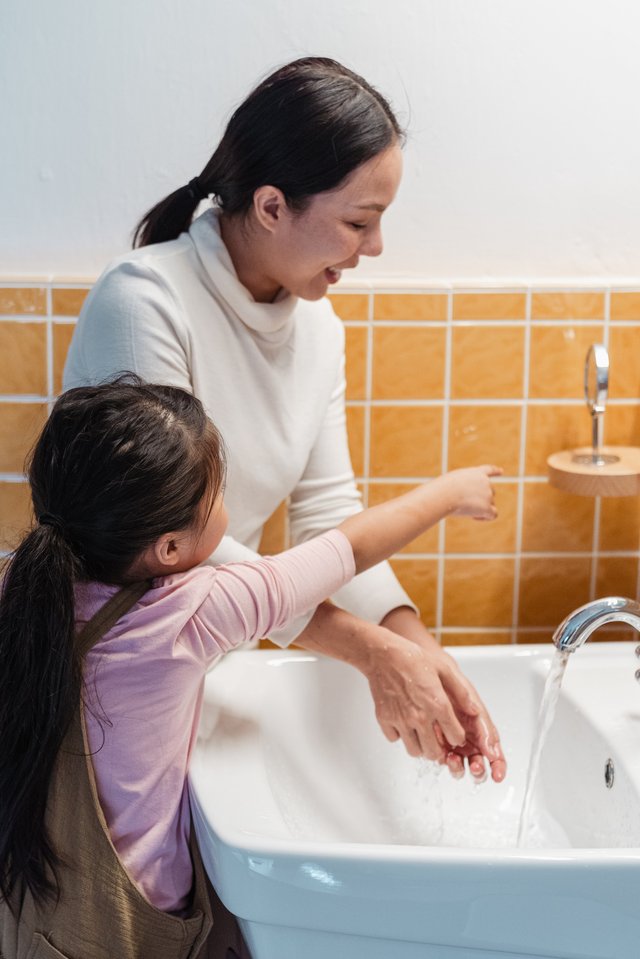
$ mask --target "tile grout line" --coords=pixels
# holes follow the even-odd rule
[[[448,472],[449,444],[450,403],[451,395],[452,361],[453,302],[453,294],[450,290],[447,294],[447,320],[445,334],[445,353],[443,398],[441,461],[441,473]],[[438,532],[438,549],[436,603],[436,638],[441,642],[443,624],[446,536],[446,520],[440,522]]]
[[[46,311],[44,314],[40,313],[36,314],[25,313],[21,314],[4,314],[0,316],[0,322],[3,323],[30,324],[36,324],[43,325],[47,323],[50,318]]]
[[[527,416],[530,380],[531,332],[531,289],[527,289],[526,298],[526,319],[523,364],[523,402],[521,411],[520,428],[521,432],[520,441],[517,492],[516,519],[516,532],[512,610],[512,629],[511,640],[512,644],[517,643],[517,632],[519,628],[522,554],[524,499],[525,486],[524,477],[526,462]]]
[[[568,407],[584,407],[584,399],[550,396],[542,398],[504,397],[462,399],[450,398],[446,405],[459,408],[474,407],[484,408],[493,406],[508,407],[521,407],[525,405],[532,407],[546,407],[553,405]],[[445,402],[442,398],[432,399],[385,399],[362,400],[354,399],[349,401],[349,406],[363,406],[369,403],[373,407],[384,407],[401,408],[405,407],[436,408],[445,406]],[[609,400],[608,405],[614,407],[622,407],[635,406],[640,403],[640,397],[622,397]]]
[[[486,328],[499,330],[511,328],[524,329],[528,325],[526,320],[495,320],[482,319],[453,321],[454,329],[465,329]],[[384,328],[421,329],[444,329],[447,321],[433,320],[373,320],[370,324],[376,329]],[[593,320],[568,319],[564,320],[533,321],[535,328],[544,327],[551,328],[578,327],[594,328],[603,326],[602,320]],[[44,313],[0,313],[0,322],[29,323],[45,323],[48,316]],[[611,320],[611,329],[628,329],[640,326],[640,319]],[[78,315],[68,314],[57,314],[52,318],[56,323],[76,325],[78,319]],[[370,325],[368,320],[349,319],[344,321],[347,326],[364,328]]]
[[[363,473],[364,486],[363,493],[363,504],[366,508],[369,504],[369,493],[371,476],[370,472],[371,464],[371,420],[372,398],[373,360],[373,327],[374,305],[374,289],[368,292],[367,307],[366,348],[365,387],[364,420],[363,426],[364,430],[364,449],[363,454],[364,458]]]
[[[49,395],[41,394],[5,394],[0,397],[0,405],[5,403],[18,404],[22,403],[24,404],[37,403],[35,402],[46,403],[49,399]]]
[[[592,296],[602,293],[608,283],[617,292],[638,292],[638,276],[623,275],[587,277],[567,274],[557,276],[539,275],[526,279],[522,276],[497,276],[488,281],[477,276],[457,277],[432,277],[422,274],[400,275],[377,273],[365,274],[364,269],[361,275],[356,277],[347,272],[333,288],[330,296],[366,294],[372,287],[378,287],[380,294],[400,293],[429,296],[444,296],[450,288],[457,293],[523,295],[528,284],[536,294],[546,294],[577,293]],[[92,286],[99,276],[95,273],[80,274],[76,273],[43,271],[20,274],[7,271],[0,274],[0,287],[15,289],[30,287],[39,287],[48,282],[57,288],[84,289]]]

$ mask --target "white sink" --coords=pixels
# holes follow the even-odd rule
[[[515,849],[515,838],[540,697],[553,652],[551,645],[450,649],[483,696],[500,729],[510,768],[503,784],[454,781],[428,763],[408,757],[400,744],[389,744],[377,727],[366,681],[348,665],[299,652],[246,651],[230,654],[207,678],[203,719],[190,775],[193,814],[205,866],[223,901],[238,917],[255,959],[510,959],[535,956],[595,959],[637,959],[640,955],[640,687],[633,676],[636,666],[632,643],[588,644],[571,655],[551,733],[543,754],[535,801],[537,827],[531,848]],[[614,762],[614,785],[607,789],[604,770],[609,757]]]

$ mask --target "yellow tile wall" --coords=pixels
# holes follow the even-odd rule
[[[590,442],[590,421],[582,401],[582,366],[588,345],[605,341],[611,356],[610,397],[605,426],[606,442],[640,446],[640,279],[636,288],[544,289],[532,284],[518,288],[458,289],[371,282],[330,296],[335,310],[344,322],[347,358],[347,419],[354,470],[366,504],[374,505],[445,470],[489,461],[503,467],[504,475],[495,482],[500,519],[490,524],[454,517],[418,538],[391,560],[397,575],[418,604],[423,618],[444,644],[468,644],[549,641],[556,625],[570,610],[594,597],[615,592],[638,597],[640,570],[640,499],[589,499],[561,493],[546,483],[546,457],[553,451]],[[61,385],[65,356],[89,282],[6,280],[0,283],[0,562],[30,522],[30,501],[23,473],[25,457]],[[289,541],[284,503],[266,526],[261,547],[264,552],[278,552]],[[611,630],[601,638],[617,638]]]

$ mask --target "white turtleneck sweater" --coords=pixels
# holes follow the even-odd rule
[[[211,208],[194,221],[189,231],[173,241],[142,248],[115,260],[96,282],[83,307],[66,362],[64,388],[100,382],[124,371],[133,371],[148,381],[179,386],[196,394],[221,433],[227,450],[228,468],[225,501],[229,517],[228,533],[210,560],[215,564],[256,558],[263,525],[280,503],[288,497],[291,541],[296,545],[335,525],[362,507],[348,453],[345,412],[344,331],[328,300],[308,302],[286,293],[273,303],[258,303],[239,281],[221,236],[216,211]],[[338,604],[361,617],[378,623],[391,609],[412,604],[386,563],[359,575],[333,598]],[[271,639],[286,646],[307,623],[309,616]]]

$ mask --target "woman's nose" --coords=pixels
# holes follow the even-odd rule
[[[378,256],[383,252],[383,242],[381,229],[379,227],[368,234],[364,237],[359,251],[361,255],[369,256],[373,257]]]

